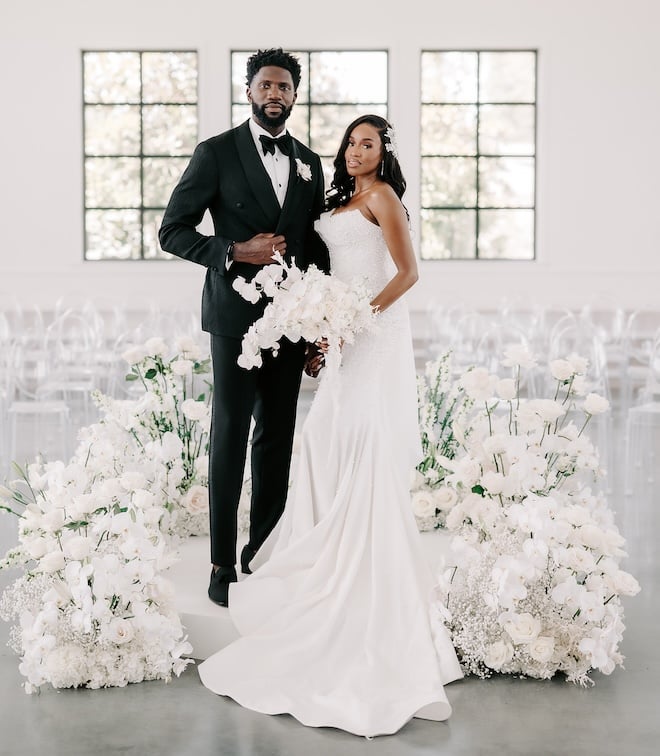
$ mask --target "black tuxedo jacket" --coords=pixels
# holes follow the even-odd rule
[[[287,245],[285,259],[303,269],[313,263],[323,270],[330,270],[327,249],[312,227],[322,210],[324,194],[323,174],[319,157],[294,137],[288,188],[284,204],[280,207],[271,182],[256,148],[247,120],[239,126],[200,143],[172,194],[159,231],[159,240],[163,250],[205,266],[207,270],[202,299],[202,329],[216,335],[241,337],[265,309],[266,300],[251,305],[232,288],[232,281],[239,275],[250,280],[261,266],[235,262],[226,270],[227,249],[232,241],[245,241],[259,233],[284,234]],[[214,225],[214,236],[206,236],[196,230],[208,208]],[[312,179],[306,180],[297,172],[296,157],[310,168]]]

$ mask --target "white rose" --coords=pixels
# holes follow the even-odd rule
[[[494,378],[486,368],[478,367],[467,371],[460,377],[460,382],[467,394],[473,399],[477,401],[482,401],[491,397],[493,392]]]
[[[66,556],[72,560],[79,561],[89,556],[92,548],[92,543],[88,537],[77,535],[70,538],[64,541],[63,546]]]
[[[579,375],[584,375],[587,371],[589,363],[589,360],[574,353],[573,353],[568,356],[567,360],[571,363],[574,372]]]
[[[441,486],[433,491],[433,499],[435,508],[443,512],[448,512],[453,508],[457,500],[457,495],[454,489],[447,486]]]
[[[513,647],[510,643],[500,640],[493,643],[488,647],[484,660],[486,666],[494,670],[498,671],[513,658]]]
[[[170,364],[173,373],[179,376],[189,376],[192,372],[194,364],[191,360],[185,359],[177,359]]]
[[[488,493],[492,495],[497,495],[503,492],[505,481],[504,474],[493,471],[488,471],[481,477],[481,484]]]
[[[208,511],[209,505],[208,489],[206,487],[198,485],[193,485],[186,493],[183,500],[183,505],[190,514],[194,515],[201,514]]]
[[[64,554],[61,550],[57,549],[43,556],[39,562],[39,569],[41,572],[50,573],[62,570],[65,566],[65,558]]]
[[[603,413],[609,409],[610,405],[609,401],[605,398],[593,392],[587,395],[583,403],[583,408],[586,413],[590,415],[595,415]]]
[[[573,365],[568,360],[562,359],[555,359],[550,362],[549,365],[552,376],[557,380],[564,381],[570,379],[575,371]]]
[[[517,396],[516,383],[512,378],[507,378],[496,381],[495,388],[496,393],[502,400],[511,401]]]
[[[121,618],[113,618],[110,622],[107,628],[107,636],[110,641],[118,645],[130,642],[134,636],[134,631],[133,626],[129,620]]]
[[[542,663],[546,663],[550,661],[554,653],[555,641],[553,637],[547,636],[539,636],[529,643],[527,649],[530,656],[536,661]]]
[[[145,345],[148,355],[158,355],[162,356],[166,355],[168,351],[168,347],[166,343],[162,338],[158,337],[152,337],[146,341]]]
[[[208,477],[209,461],[208,455],[200,455],[195,461],[195,469],[198,476],[203,477]],[[295,448],[294,453],[295,455]]]
[[[579,375],[574,378],[572,386],[572,393],[573,393],[579,396],[583,396],[587,394],[590,384],[584,376]]]
[[[205,402],[192,399],[186,399],[181,406],[182,411],[185,417],[194,421],[198,421],[207,417],[209,413],[209,409]]]
[[[153,492],[143,489],[138,489],[133,492],[132,502],[135,507],[142,510],[147,510],[154,506],[155,496]]]
[[[163,434],[161,441],[162,454],[163,458],[170,460],[175,459],[180,457],[183,449],[183,444],[179,436],[172,432],[167,432]]]
[[[580,542],[585,546],[589,548],[598,549],[602,547],[604,534],[601,528],[594,525],[586,524],[577,529],[577,536]]]
[[[532,368],[536,366],[537,362],[536,358],[524,344],[510,344],[504,351],[505,358],[501,361],[504,366],[512,367],[519,366],[523,368]]]
[[[198,359],[201,355],[201,349],[200,347],[193,338],[186,336],[179,336],[175,341],[175,346],[177,351],[193,359]]]
[[[519,614],[512,612],[505,615],[501,618],[501,623],[504,629],[509,635],[515,645],[529,643],[538,637],[541,630],[541,624],[539,620],[534,617],[529,613],[523,613]]]
[[[436,507],[434,501],[433,492],[423,489],[415,492],[412,496],[412,506],[414,514],[418,517],[421,518],[431,517],[435,515]]]
[[[144,346],[140,345],[136,345],[130,347],[123,352],[121,356],[129,365],[134,365],[140,363],[148,356],[148,353]]]

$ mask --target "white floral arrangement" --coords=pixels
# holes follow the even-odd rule
[[[269,299],[263,314],[249,329],[242,342],[242,351],[237,364],[248,370],[262,365],[262,350],[270,350],[277,355],[282,337],[294,343],[302,340],[312,343],[325,339],[330,347],[325,361],[328,367],[339,365],[341,342],[352,343],[356,335],[363,330],[374,326],[376,314],[370,303],[372,296],[362,281],[349,284],[332,275],[326,274],[313,264],[303,271],[293,264],[288,265],[277,252],[273,257],[277,261],[260,269],[251,281],[239,276],[233,281],[233,288],[246,300],[256,304],[263,295]]]
[[[445,485],[444,481],[449,471],[440,460],[453,458],[459,447],[459,440],[470,430],[464,427],[464,419],[474,403],[461,385],[453,380],[452,352],[442,353],[436,360],[427,363],[423,374],[417,376],[418,415],[423,458],[413,473],[411,484],[411,501],[418,529],[423,532],[443,527],[447,516],[457,501],[457,495],[453,487]]]
[[[469,428],[453,458],[440,457],[438,464],[451,471],[443,481],[456,492],[457,501],[446,517],[445,527],[453,534],[451,551],[436,591],[435,621],[445,621],[465,672],[487,678],[493,671],[547,679],[562,671],[568,680],[584,685],[593,682],[588,673],[594,669],[608,675],[624,661],[619,649],[625,627],[621,596],[633,596],[641,589],[636,579],[619,567],[625,544],[599,485],[603,475],[596,450],[584,431],[592,417],[608,410],[608,399],[589,392],[585,377],[587,361],[575,355],[549,363],[557,385],[553,398],[520,398],[520,370],[535,367],[536,359],[523,348],[509,349],[503,362],[514,370],[515,378],[502,378],[478,367],[466,372],[458,382],[476,404],[465,422]]]
[[[179,675],[190,660],[183,657],[191,652],[174,605],[173,589],[164,574],[176,559],[176,546],[182,537],[208,530],[208,496],[207,489],[209,406],[208,363],[192,340],[180,339],[172,357],[164,340],[155,338],[124,353],[132,369],[127,379],[141,383],[145,393],[135,400],[117,400],[99,395],[94,396],[103,414],[100,421],[80,431],[78,447],[70,462],[37,460],[20,471],[20,478],[0,490],[0,510],[19,516],[18,543],[0,562],[0,568],[23,568],[23,574],[1,595],[0,618],[16,623],[10,632],[11,647],[21,656],[20,671],[26,677],[25,690],[33,693],[46,683],[56,687],[106,687]]]

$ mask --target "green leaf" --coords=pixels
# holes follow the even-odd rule
[[[150,380],[154,378],[157,374],[158,371],[154,368],[150,368],[145,374],[145,378]]]
[[[197,397],[196,401],[205,401],[205,394],[203,393]]]
[[[128,381],[137,381],[139,376],[135,374],[128,374],[125,376],[125,380]]]
[[[471,492],[480,495],[483,495],[485,490],[481,485],[477,484],[472,487]]]

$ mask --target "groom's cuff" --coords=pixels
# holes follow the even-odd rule
[[[226,251],[225,270],[229,270],[233,261],[233,251],[235,242],[231,241],[228,246]]]

